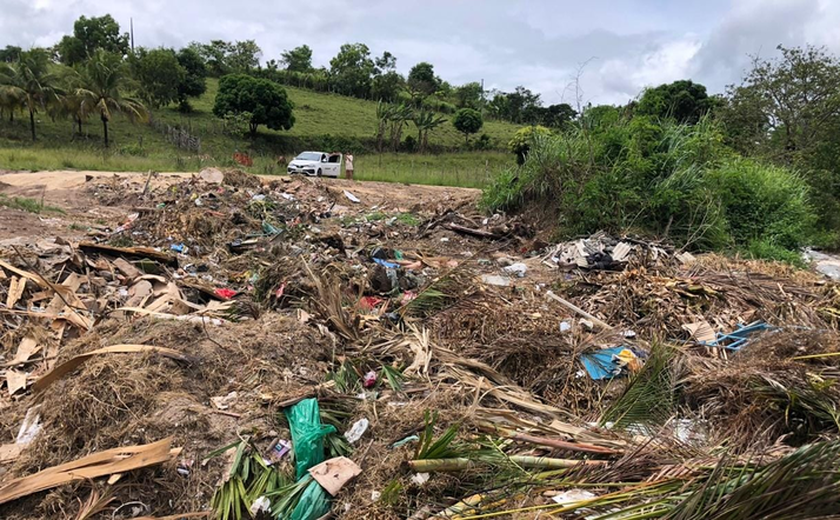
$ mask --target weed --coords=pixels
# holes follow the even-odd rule
[[[67,214],[62,208],[46,205],[36,199],[20,197],[9,197],[0,193],[0,206],[3,206],[28,212],[39,214],[43,212],[49,212],[63,214]]]
[[[420,220],[417,216],[412,213],[402,213],[397,216],[397,222],[409,226],[417,226],[420,224]]]

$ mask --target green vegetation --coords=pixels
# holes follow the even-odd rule
[[[453,124],[454,128],[465,135],[465,142],[469,142],[469,136],[478,132],[483,125],[483,120],[480,112],[470,108],[462,108],[455,113],[453,120]]]
[[[401,154],[384,154],[381,159],[371,153],[376,149],[377,103],[337,95],[316,93],[308,90],[286,87],[288,97],[295,105],[296,124],[290,131],[276,131],[261,127],[253,141],[242,135],[230,135],[225,130],[225,122],[211,114],[218,87],[218,80],[211,78],[206,81],[206,91],[191,103],[192,112],[184,114],[175,106],[151,111],[151,118],[161,123],[180,127],[201,139],[201,153],[177,149],[158,131],[146,124],[133,124],[127,118],[112,118],[109,124],[109,139],[113,145],[108,151],[101,147],[102,126],[85,125],[82,136],[76,135],[75,122],[58,119],[39,118],[35,121],[40,140],[33,145],[28,139],[28,122],[0,120],[0,164],[9,169],[53,170],[60,169],[120,171],[195,171],[210,165],[235,166],[232,156],[235,151],[247,152],[254,159],[254,166],[249,171],[262,174],[281,174],[285,169],[277,163],[277,156],[292,154],[309,149],[356,151],[356,177],[360,179],[482,187],[486,184],[485,163],[491,175],[513,162],[501,152],[440,153],[433,155]],[[463,138],[452,126],[442,125],[428,135],[429,148],[434,150],[451,149],[463,145]],[[517,128],[510,124],[490,120],[483,128],[495,148],[505,145]],[[413,167],[420,169],[415,176],[409,169]],[[455,180],[445,177],[455,174]]]
[[[66,213],[63,209],[43,204],[43,202],[31,198],[19,197],[9,197],[3,194],[0,194],[0,206],[16,209],[32,213],[36,213],[49,212],[62,214]]]
[[[740,157],[722,144],[723,136],[717,124],[705,117],[696,125],[680,124],[672,120],[656,120],[643,115],[600,125],[590,131],[580,129],[557,135],[537,135],[533,137],[527,157],[521,169],[502,173],[484,193],[483,204],[491,210],[516,210],[533,201],[555,207],[561,228],[568,234],[589,233],[602,229],[614,232],[633,230],[670,239],[679,246],[700,250],[736,248],[756,244],[751,250],[756,254],[800,247],[812,238],[816,216],[808,200],[809,187],[802,177],[787,169]]]
[[[244,74],[231,74],[223,77],[219,83],[219,90],[215,98],[213,113],[220,117],[230,114],[247,114],[250,137],[255,137],[259,125],[264,125],[273,130],[289,130],[294,124],[295,118],[292,112],[292,105],[289,101],[283,88],[271,81],[252,77]]]
[[[435,153],[435,157],[422,160],[421,182],[435,182],[449,171],[467,172],[469,186],[485,183],[474,172],[487,170],[488,159],[471,153],[459,158],[448,157],[451,152],[502,149],[517,128],[513,125],[496,121],[485,124],[485,132],[473,146],[464,143],[445,115],[462,106],[483,110],[484,93],[473,84],[456,89],[435,75],[433,64],[421,63],[413,68],[408,80],[396,72],[396,56],[386,51],[374,58],[364,43],[343,44],[328,70],[312,68],[312,50],[304,45],[283,53],[281,62],[268,60],[264,69],[260,64],[261,50],[254,40],[194,42],[185,48],[129,49],[127,36],[111,16],[78,18],[72,32],[50,49],[24,50],[10,45],[3,49],[0,73],[0,156],[6,169],[193,170],[210,165],[226,167],[244,164],[254,173],[274,174],[283,172],[286,160],[304,150],[351,151],[361,157],[376,151]],[[390,133],[385,137],[377,104],[371,98],[398,103],[387,125]],[[378,165],[366,174],[377,178],[388,170]],[[399,181],[412,181],[414,175],[402,169]],[[416,159],[394,161],[398,169]],[[17,116],[28,112],[28,126]],[[102,125],[89,124],[94,115]],[[443,179],[449,185],[461,180]]]
[[[512,162],[509,156],[500,152],[463,152],[465,153],[432,155],[395,154],[369,155],[357,156],[354,179],[374,181],[480,188],[487,187],[494,178],[511,167]]]

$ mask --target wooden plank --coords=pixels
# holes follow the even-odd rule
[[[168,254],[149,247],[116,247],[87,241],[79,242],[79,248],[86,253],[95,253],[113,256],[124,256],[130,258],[146,258],[158,261],[177,268],[178,262],[177,258]]]

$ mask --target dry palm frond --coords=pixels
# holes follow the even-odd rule
[[[102,493],[94,486],[93,481],[90,481],[91,486],[91,490],[87,499],[83,504],[80,500],[80,509],[73,520],[87,520],[93,518],[99,513],[105,510],[108,505],[115,500],[112,489],[107,489]]]
[[[360,325],[360,317],[355,311],[349,310],[343,305],[343,298],[341,290],[341,285],[334,280],[326,281],[321,277],[314,274],[309,265],[305,264],[306,269],[316,288],[316,296],[311,301],[317,314],[330,325],[333,330],[347,341],[355,342],[361,338]]]

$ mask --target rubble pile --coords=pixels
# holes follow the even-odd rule
[[[267,182],[240,172],[208,170],[189,179],[119,178],[88,182],[87,196],[125,211],[121,220],[87,227],[83,240],[46,237],[0,241],[0,515],[4,518],[319,518],[329,513],[341,518],[529,518],[541,515],[569,518],[677,517],[704,500],[710,517],[783,518],[806,497],[821,515],[840,514],[835,497],[840,484],[838,406],[840,289],[819,275],[780,265],[679,252],[668,244],[602,234],[551,245],[537,227],[518,217],[479,214],[471,205],[419,200],[408,207],[320,180],[286,178]],[[794,470],[802,477],[792,483],[780,477]]]

